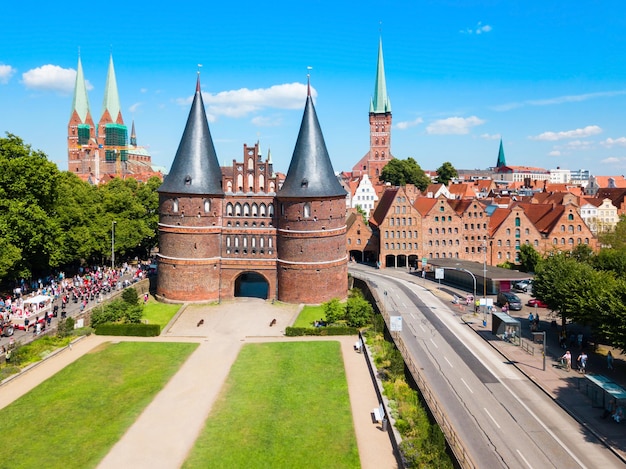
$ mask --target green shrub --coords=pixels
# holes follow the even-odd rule
[[[126,336],[149,337],[159,336],[160,332],[160,325],[156,324],[151,324],[135,323],[131,324],[127,323],[103,323],[94,328],[96,335]]]
[[[359,331],[357,328],[342,326],[327,326],[323,327],[310,328],[296,327],[287,327],[285,330],[285,335],[289,337],[302,336],[323,336],[346,335],[357,335]]]

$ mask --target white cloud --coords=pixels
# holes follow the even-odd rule
[[[601,159],[601,163],[607,164],[611,164],[620,163],[622,159],[615,157],[609,157],[602,160]]]
[[[603,146],[610,148],[616,145],[619,146],[626,146],[626,137],[621,137],[616,139],[609,138],[599,143]]]
[[[556,132],[550,132],[552,131],[545,132],[536,136],[531,136],[527,137],[531,140],[544,141],[554,141],[573,138],[582,138],[587,137],[592,135],[596,135],[602,132],[602,130],[598,125],[585,126],[587,127],[573,130]]]
[[[299,83],[292,83],[272,86],[268,88],[249,89],[243,88],[237,90],[223,91],[215,94],[203,92],[203,99],[207,108],[207,112],[215,117],[222,115],[235,118],[240,118],[267,108],[290,109],[301,109],[304,105],[307,89],[307,85]],[[193,101],[193,96],[188,98],[176,100],[178,104],[187,106]],[[311,91],[312,97],[317,96],[315,91],[312,87]]]
[[[466,118],[460,117],[452,117],[435,121],[428,125],[426,130],[428,134],[444,135],[453,134],[457,135],[468,134],[471,128],[485,123],[485,121],[475,116],[471,116]]]
[[[571,150],[584,150],[592,148],[594,144],[594,142],[585,140],[575,140],[568,142],[564,145],[564,149]]]
[[[478,22],[475,28],[469,28],[462,30],[458,31],[463,34],[474,34],[479,35],[483,33],[487,33],[492,31],[493,28],[489,25],[483,25],[482,22]]]
[[[561,156],[561,152],[558,150],[554,150],[550,152],[547,154],[550,156]]]
[[[143,103],[139,102],[132,104],[129,108],[130,113],[135,113]]]
[[[8,83],[10,79],[16,71],[16,69],[15,69],[9,65],[6,65],[0,64],[0,84],[6,84]]]
[[[488,140],[498,140],[502,137],[501,136],[500,134],[491,134],[485,133],[481,135],[480,134],[480,138]]]
[[[423,123],[423,119],[420,116],[412,121],[405,121],[397,123],[396,126],[398,129],[403,130],[416,126],[422,123]]]
[[[492,110],[499,111],[507,111],[527,106],[539,106],[556,105],[566,103],[586,101],[592,99],[617,96],[626,94],[626,90],[616,90],[612,91],[600,92],[575,95],[568,95],[538,100],[528,100],[520,102],[514,102],[493,106],[491,108]]]
[[[250,121],[255,125],[261,127],[273,127],[281,125],[282,121],[281,119],[276,117],[260,116],[256,116]]]
[[[73,92],[76,78],[76,71],[72,69],[67,69],[54,65],[48,64],[28,71],[22,74],[22,81],[25,86],[30,89],[49,91],[54,91],[65,94],[70,94]]]

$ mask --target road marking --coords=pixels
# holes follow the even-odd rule
[[[426,333],[426,330],[422,324],[420,324],[420,326],[424,333],[425,331]]]
[[[453,366],[451,362],[447,359],[448,358],[444,356],[444,358],[448,364],[449,364],[452,369],[453,367]]]
[[[474,393],[472,389],[470,387],[465,381],[462,377],[461,380],[463,383],[472,394]]]
[[[417,319],[413,313],[411,311],[410,315],[413,319]]]
[[[485,407],[484,410],[487,414],[492,420],[499,430],[501,428],[500,426],[490,413],[488,411]]]
[[[530,464],[519,450],[516,450],[519,455],[521,458],[526,464],[529,468],[532,468],[531,464]]]
[[[433,338],[430,339],[433,344],[436,348],[438,348],[437,344],[434,342]]]

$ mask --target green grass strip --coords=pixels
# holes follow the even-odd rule
[[[294,323],[292,327],[313,327],[316,320],[325,319],[325,315],[322,305],[314,306],[307,305],[302,308],[300,313]]]
[[[229,468],[233,467],[258,468],[351,468],[360,467],[357,444],[352,421],[348,390],[339,342],[321,341],[317,342],[284,342],[245,345],[232,368],[226,384],[208,419],[205,427],[184,467],[189,468]]]
[[[23,468],[80,468],[95,467],[131,425],[198,345],[187,343],[144,343],[123,342],[116,344],[107,344],[96,352],[85,355],[8,406],[0,411],[0,420],[5,430],[2,437],[4,447],[12,450],[1,459],[0,467]]]
[[[181,306],[180,304],[173,304],[161,303],[151,298],[144,306],[143,311],[143,319],[147,320],[148,323],[153,324],[159,324],[161,327],[161,331],[165,327],[176,313],[177,313]]]

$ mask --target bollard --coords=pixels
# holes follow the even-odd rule
[[[383,418],[382,423],[382,431],[387,431],[388,423],[388,422],[387,418]]]

